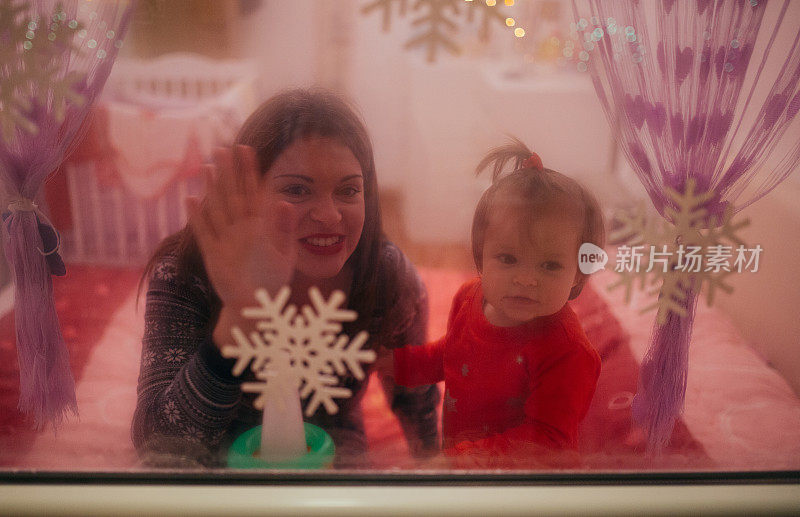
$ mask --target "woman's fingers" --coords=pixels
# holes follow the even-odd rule
[[[274,207],[270,212],[267,223],[273,245],[278,251],[282,255],[289,259],[292,263],[296,262],[296,256],[298,251],[299,245],[296,238],[296,231],[299,221],[297,212],[291,204],[287,202],[277,202]]]
[[[218,172],[218,176],[215,189],[220,208],[229,222],[234,221],[240,217],[248,217],[258,213],[258,209],[261,205],[259,188],[261,176],[255,151],[251,146],[236,145],[232,148],[220,148],[214,151],[214,157]]]
[[[238,189],[236,185],[236,181],[237,170],[232,149],[228,148],[220,147],[214,150],[214,160],[218,174],[216,185],[219,207],[222,211],[222,214],[228,222],[234,220],[239,214],[234,212],[238,207],[234,201],[238,193]]]
[[[205,189],[206,197],[208,198],[215,194],[216,190],[215,180],[214,175],[214,166],[209,164],[203,164],[201,167],[201,174],[203,178]]]
[[[259,172],[257,158],[253,148],[238,146],[232,149],[217,149],[214,153],[214,165],[202,167],[207,189],[205,201],[201,204],[194,200],[187,201],[190,218],[190,226],[200,246],[209,276],[221,298],[228,301],[241,299],[244,292],[249,294],[254,285],[274,289],[290,282],[296,265],[299,245],[296,236],[299,216],[294,206],[287,202],[269,202],[263,197],[265,185]]]
[[[258,214],[257,207],[260,205],[257,190],[259,176],[253,149],[246,146],[238,145],[233,148],[233,158],[235,170],[235,176],[230,186],[234,190],[230,197],[230,206],[233,217],[250,217]]]
[[[241,180],[240,184],[242,189],[242,193],[247,197],[252,198],[258,193],[261,176],[255,149],[249,146],[238,145],[237,148],[239,154],[241,167]],[[258,202],[254,198],[253,203]]]
[[[290,284],[296,267],[299,244],[296,238],[296,230],[298,223],[296,212],[288,202],[278,202],[270,207],[269,211],[265,215],[263,230],[266,238],[264,250],[266,255],[263,259],[271,265],[265,270],[264,285],[270,293],[275,293],[282,286]]]
[[[203,171],[206,187],[206,198],[208,214],[218,234],[223,225],[230,225],[247,218],[265,215],[260,209],[263,205],[260,198],[260,177],[255,150],[247,146],[238,145],[232,148],[225,148],[221,147],[214,150],[214,165],[203,165]]]
[[[226,203],[223,197],[224,191],[220,189],[219,182],[219,175],[215,166],[206,164],[202,166],[201,170],[206,188],[205,202],[203,208],[206,217],[213,226],[221,227],[222,225],[227,223]]]
[[[191,229],[200,246],[201,250],[206,250],[210,242],[216,237],[214,228],[212,223],[209,219],[199,199],[195,197],[188,197],[185,201],[188,214],[188,222]]]

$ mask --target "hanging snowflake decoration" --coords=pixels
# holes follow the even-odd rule
[[[242,383],[242,391],[260,393],[254,403],[261,410],[270,391],[271,381],[279,376],[288,376],[290,382],[296,382],[301,399],[309,398],[305,413],[310,417],[322,404],[330,415],[339,411],[334,398],[349,398],[352,394],[349,389],[337,386],[340,376],[350,373],[361,381],[365,375],[360,363],[372,363],[376,356],[374,351],[362,349],[368,338],[367,332],[361,331],[351,340],[347,335],[341,334],[342,322],[353,321],[358,317],[354,311],[339,308],[345,299],[345,294],[336,290],[327,302],[315,286],[308,292],[313,307],[306,305],[299,314],[295,305],[287,305],[291,289],[283,287],[273,300],[264,288],[257,290],[255,296],[260,305],[242,310],[242,316],[256,321],[256,330],[247,335],[238,327],[232,328],[232,336],[236,344],[223,347],[222,354],[226,357],[237,359],[233,369],[234,375],[240,375],[249,364],[259,382]]]
[[[712,305],[716,291],[721,290],[729,294],[733,292],[733,287],[725,282],[726,277],[734,272],[757,271],[761,247],[749,248],[736,233],[749,224],[749,219],[733,222],[733,207],[728,203],[721,218],[710,218],[706,205],[713,197],[713,193],[696,194],[694,180],[689,179],[683,194],[669,188],[667,190],[673,203],[665,208],[666,219],[650,217],[642,203],[635,211],[615,214],[615,228],[609,236],[609,241],[618,244],[615,270],[619,275],[619,280],[611,285],[609,289],[624,287],[626,303],[630,302],[634,289],[646,291],[650,295],[658,294],[657,301],[643,308],[642,312],[658,309],[657,324],[664,324],[670,312],[685,317],[687,297],[690,291],[698,292],[706,287],[706,304]]]
[[[454,37],[462,21],[473,22],[476,16],[481,16],[481,23],[479,31],[480,38],[485,41],[489,37],[492,24],[497,23],[506,26],[507,16],[497,7],[495,2],[451,0],[383,0],[375,0],[365,5],[361,10],[364,15],[377,10],[383,11],[383,32],[388,32],[391,27],[392,17],[395,13],[402,18],[411,13],[417,16],[411,21],[413,27],[419,27],[421,32],[407,41],[405,47],[409,49],[424,47],[427,52],[427,61],[435,62],[438,50],[443,49],[454,55],[458,55],[461,50]]]
[[[0,0],[0,111],[0,134],[7,143],[13,138],[14,131],[18,129],[33,135],[37,134],[39,129],[34,120],[33,113],[37,106],[52,114],[57,123],[63,122],[67,103],[79,106],[85,103],[84,96],[76,89],[85,76],[75,71],[62,75],[62,56],[68,54],[75,55],[80,51],[73,41],[74,36],[84,28],[77,20],[67,20],[67,16],[62,7],[57,6],[49,19],[23,16],[31,9],[28,3],[19,3],[15,0]]]

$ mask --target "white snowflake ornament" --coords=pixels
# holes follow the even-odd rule
[[[625,287],[625,302],[630,302],[634,288],[659,297],[653,303],[643,308],[642,312],[657,309],[657,323],[664,324],[670,313],[685,317],[688,296],[691,291],[698,292],[705,287],[707,305],[711,306],[717,290],[731,294],[734,288],[724,280],[735,271],[742,272],[753,258],[757,262],[761,247],[749,248],[738,233],[750,223],[748,219],[733,221],[734,209],[729,203],[721,217],[709,219],[705,205],[713,196],[713,192],[697,193],[695,181],[690,178],[683,193],[666,188],[673,205],[665,209],[666,219],[649,217],[644,204],[640,204],[635,211],[616,213],[615,219],[618,226],[609,236],[609,241],[618,243],[615,272],[619,273],[619,279],[608,288]]]
[[[334,291],[326,301],[315,286],[308,291],[312,306],[304,305],[299,313],[295,305],[287,304],[290,297],[290,288],[282,287],[273,300],[265,289],[258,289],[254,295],[260,306],[242,309],[242,317],[256,321],[256,330],[247,334],[238,327],[233,327],[231,334],[236,344],[222,347],[222,356],[237,359],[232,371],[239,376],[249,364],[259,382],[242,383],[242,391],[260,393],[253,405],[262,410],[274,385],[288,382],[297,390],[300,398],[308,399],[305,414],[310,417],[321,404],[330,415],[339,411],[335,399],[349,398],[352,394],[349,389],[338,386],[339,376],[350,373],[360,380],[366,377],[360,363],[372,363],[376,357],[375,351],[362,349],[368,338],[368,333],[362,330],[352,340],[346,335],[340,335],[342,323],[357,319],[357,312],[340,308],[346,297],[341,291]]]

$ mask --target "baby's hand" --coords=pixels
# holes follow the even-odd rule
[[[453,447],[444,450],[452,469],[460,470],[483,470],[497,468],[492,454],[475,443],[471,441],[464,441],[456,443]]]

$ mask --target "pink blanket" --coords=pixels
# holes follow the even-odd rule
[[[68,421],[59,431],[32,432],[16,409],[18,380],[13,335],[13,318],[8,314],[0,322],[0,466],[5,468],[69,470],[116,470],[136,467],[136,455],[128,435],[135,401],[142,329],[142,308],[136,306],[135,289],[138,271],[71,266],[67,277],[55,281],[57,305],[76,378],[80,418]],[[687,397],[687,416],[692,415],[693,421],[677,423],[670,448],[659,460],[642,455],[642,437],[630,424],[630,403],[636,388],[637,370],[653,315],[640,316],[632,309],[618,306],[614,297],[603,290],[609,279],[600,274],[573,305],[604,363],[595,399],[582,428],[581,447],[586,469],[689,469],[730,468],[741,450],[729,443],[718,443],[721,435],[713,431],[711,414],[705,422],[694,415],[705,401],[691,384]],[[800,402],[778,389],[781,398],[772,409],[777,413],[758,414],[758,407],[733,400],[716,401],[729,426],[740,426],[743,419],[731,416],[730,407],[741,407],[747,420],[778,422],[768,433],[781,433],[780,451],[763,446],[758,456],[751,454],[742,468],[779,468],[788,461],[795,469],[800,463]],[[414,468],[396,423],[387,407],[382,392],[373,380],[363,401],[367,432],[376,467],[395,468]],[[429,338],[443,334],[451,297],[470,273],[436,269],[420,270],[430,294],[431,308]],[[729,346],[730,336],[715,337],[699,322],[696,338],[722,341],[721,346]],[[704,385],[714,391],[730,393],[726,386]],[[736,430],[739,444],[752,431]],[[706,346],[699,345],[700,362],[713,360],[704,356]],[[751,363],[752,370],[767,369],[763,363]],[[700,444],[696,436],[708,437]],[[708,364],[694,365],[708,370]]]

